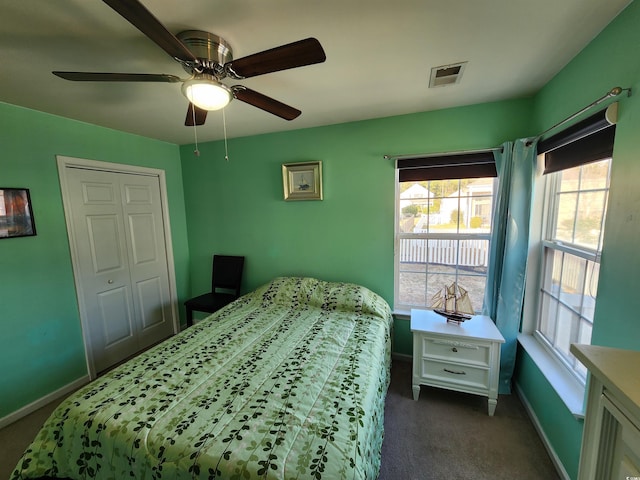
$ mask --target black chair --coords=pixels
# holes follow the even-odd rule
[[[213,313],[239,297],[245,256],[214,255],[212,269],[212,283],[211,292],[189,299],[185,303],[187,318],[187,327],[193,326],[193,311]]]

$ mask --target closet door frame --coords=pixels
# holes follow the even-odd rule
[[[83,335],[87,368],[91,380],[95,379],[97,375],[93,361],[94,355],[91,342],[88,336],[89,331],[87,318],[79,272],[77,246],[71,218],[71,212],[70,197],[68,191],[68,182],[66,176],[67,168],[72,167],[116,173],[144,175],[157,177],[159,181],[164,229],[164,236],[166,251],[172,321],[174,335],[180,331],[175,272],[166,183],[166,176],[164,170],[144,167],[57,155],[56,157],[69,243],[78,305]]]

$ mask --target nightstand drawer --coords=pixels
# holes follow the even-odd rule
[[[489,366],[490,360],[490,347],[487,345],[480,345],[472,342],[441,338],[431,338],[424,336],[422,339],[423,344],[422,349],[423,357],[427,357],[431,358],[436,357],[448,361],[457,361],[475,364],[482,366]]]
[[[422,359],[421,364],[421,378],[428,379],[434,382],[446,384],[454,384],[460,386],[465,386],[474,389],[488,390],[489,386],[489,369],[479,368],[466,365],[459,365],[436,361],[428,359]]]

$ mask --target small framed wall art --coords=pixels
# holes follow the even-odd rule
[[[290,163],[282,165],[283,182],[284,192],[284,200],[288,201],[297,200],[323,200],[322,179],[322,161],[316,161],[314,162]]]
[[[4,188],[0,187],[0,239],[17,237],[34,236],[36,232],[30,198],[29,190],[22,188]]]

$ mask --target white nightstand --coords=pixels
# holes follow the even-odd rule
[[[505,340],[491,319],[486,316],[475,316],[461,324],[449,323],[446,318],[430,310],[422,310],[412,309],[411,314],[411,330],[413,334],[413,372],[412,387],[414,400],[418,400],[420,392],[420,385],[434,386],[488,397],[488,412],[491,417],[494,413],[497,404],[500,358],[500,346]]]

